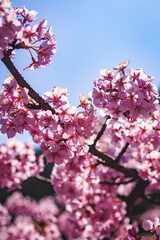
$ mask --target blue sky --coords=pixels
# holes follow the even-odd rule
[[[69,98],[72,105],[79,105],[79,94],[83,93],[86,97],[92,89],[93,81],[99,77],[99,70],[103,68],[111,69],[123,61],[131,60],[129,67],[135,68],[143,68],[146,73],[156,78],[154,82],[158,87],[160,84],[160,18],[160,0],[136,0],[132,1],[126,0],[51,0],[40,1],[36,0],[32,1],[28,0],[12,0],[12,6],[19,7],[24,6],[30,10],[37,10],[39,19],[46,18],[48,21],[48,26],[52,26],[57,43],[57,52],[53,58],[52,63],[44,69],[40,69],[33,71],[29,69],[22,71],[22,69],[31,63],[29,53],[19,50],[16,54],[15,64],[25,78],[31,85],[38,92],[42,95],[45,92],[50,90],[55,86],[68,88]],[[0,77],[0,83],[2,84],[8,72],[1,62],[0,65],[1,72]],[[7,138],[0,136],[0,144]],[[28,135],[25,135],[25,140],[29,141]],[[15,136],[20,139],[23,139],[23,136]]]

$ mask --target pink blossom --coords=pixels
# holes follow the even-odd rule
[[[28,8],[27,10],[25,6],[24,5],[23,9],[17,9],[17,12],[22,16],[24,20],[23,21],[24,23],[28,21],[29,23],[38,19],[37,17],[36,19],[37,12],[33,10],[29,11],[28,12]]]
[[[9,10],[7,9],[11,7],[11,2],[8,0],[4,0],[0,2],[0,15],[2,16],[7,12],[9,12],[6,10]]]
[[[80,102],[81,102],[80,106],[87,110],[89,110],[93,109],[93,106],[91,102],[91,98],[85,98],[84,95],[80,94]]]
[[[56,42],[53,36],[51,26],[46,30],[46,20],[41,20],[40,24],[31,25],[32,22],[39,18],[36,18],[37,12],[33,10],[29,11],[24,7],[22,9],[18,9],[10,8],[10,1],[3,1],[3,3],[0,3],[0,10],[2,17],[0,21],[0,33],[1,31],[0,38],[0,58],[3,58],[3,52],[5,51],[11,50],[11,56],[15,47],[10,45],[15,41],[16,47],[21,48],[28,50],[31,56],[32,62],[27,68],[35,69],[39,67],[44,67],[48,64],[50,64],[52,56],[56,53]],[[36,60],[32,51],[36,52],[37,58]],[[39,43],[39,46],[35,45]]]
[[[7,208],[4,206],[3,207],[0,203],[0,227],[5,226],[10,222],[11,218],[9,215]]]
[[[28,177],[38,175],[43,169],[44,168],[42,156],[37,158],[36,159],[35,153],[33,149],[33,146],[25,144],[23,144],[20,142],[16,140],[11,140],[0,146],[0,170],[1,168],[0,174],[1,186],[2,188],[7,187],[11,189],[18,188],[20,187],[22,182],[28,178]]]
[[[143,229],[147,231],[158,227],[160,225],[160,221],[158,217],[157,217],[153,220],[155,221],[148,220],[144,220],[142,224]]]
[[[127,67],[130,62],[128,61],[126,62],[122,62],[119,66],[115,67],[114,66],[114,70],[118,72],[122,71]]]
[[[25,46],[32,46],[33,42],[38,40],[38,36],[36,32],[37,32],[37,27],[39,26],[35,25],[31,26],[30,25],[26,25],[24,29],[20,31],[17,35],[17,39],[21,41],[24,45],[25,43]]]

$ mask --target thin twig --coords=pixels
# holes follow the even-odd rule
[[[119,161],[123,155],[126,151],[129,145],[128,141],[126,144],[119,154],[115,160],[116,162],[120,162]]]
[[[127,184],[132,182],[135,181],[135,178],[133,178],[127,181],[114,182],[102,181],[101,180],[100,184],[109,185],[116,185]]]
[[[110,118],[109,114],[106,118],[106,119],[103,125],[102,126],[101,130],[100,130],[95,139],[94,142],[91,147],[94,148],[95,148],[96,144],[98,141],[98,139],[99,141],[102,136],[106,128],[106,123],[109,118],[110,120]]]

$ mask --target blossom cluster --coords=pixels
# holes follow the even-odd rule
[[[142,69],[133,70],[132,68],[129,73],[130,74],[125,74],[124,69],[128,64],[129,62],[126,63],[123,63],[117,67],[113,68],[119,73],[115,73],[110,70],[102,69],[100,72],[101,76],[98,80],[94,82],[94,86],[92,95],[95,106],[102,109],[105,112],[103,113],[112,116],[116,120],[121,117],[126,116],[130,122],[136,121],[137,118],[146,118],[149,114],[151,112],[155,111],[157,103],[158,91],[155,85],[152,84],[153,78],[144,73]]]
[[[107,122],[107,127],[97,146],[99,150],[115,159],[127,143],[129,146],[123,156],[119,159],[120,163],[127,167],[135,168],[139,172],[139,176],[146,181],[149,180],[150,184],[148,188],[148,192],[154,189],[159,189],[160,174],[159,157],[160,135],[159,120],[160,108],[158,104],[158,91],[156,86],[152,82],[153,78],[144,73],[142,69],[135,70],[131,69],[127,75],[123,69],[128,65],[128,62],[119,65],[118,67],[114,68],[119,73],[114,73],[110,70],[101,70],[102,76],[94,84],[93,93],[92,95],[94,104],[103,111],[103,114],[109,114],[110,118]],[[105,122],[105,117],[101,119]],[[118,108],[118,111],[113,111]],[[135,110],[139,108],[139,111]]]
[[[95,174],[99,172],[93,164],[91,168],[90,167],[83,169],[85,167],[81,162],[80,168],[82,168],[78,173],[78,169],[76,169],[76,173],[70,170],[65,168],[70,166],[63,164],[60,170],[60,166],[53,170],[53,178],[54,188],[56,192],[56,198],[58,203],[62,204],[66,206],[66,210],[65,214],[60,217],[67,217],[67,224],[61,226],[61,231],[70,239],[93,239],[93,240],[106,238],[114,240],[116,239],[118,240],[122,237],[127,237],[127,229],[130,227],[129,220],[126,216],[126,204],[116,196],[116,188],[107,186],[101,186],[100,182],[100,176]],[[103,174],[109,175],[109,171],[101,172]],[[87,160],[84,164],[87,165]],[[64,179],[62,182],[62,177]]]
[[[92,155],[88,153],[88,144],[92,144],[92,136],[95,131],[96,120],[95,111],[90,99],[80,95],[80,104],[77,108],[69,106],[66,89],[54,87],[53,90],[44,94],[44,98],[46,102],[50,103],[57,113],[53,115],[50,110],[45,111],[40,109],[31,109],[29,106],[35,102],[28,95],[28,91],[18,86],[14,78],[9,75],[3,85],[4,89],[1,92],[1,122],[2,126],[1,133],[7,133],[8,137],[14,136],[17,132],[22,133],[24,129],[30,132],[34,141],[40,145],[48,162],[52,162],[56,163],[53,169],[51,177],[53,186],[56,193],[56,198],[59,203],[66,207],[67,211],[66,215],[72,231],[66,225],[60,230],[70,239],[78,238],[84,240],[89,237],[93,239],[101,238],[106,236],[110,237],[113,231],[117,232],[117,237],[119,225],[126,222],[120,231],[127,233],[127,230],[121,231],[127,228],[129,221],[125,218],[126,210],[126,204],[116,196],[118,186],[112,187],[100,185],[100,181],[104,181],[106,176],[109,182],[114,177],[118,176],[118,172],[102,166],[96,166],[96,160]],[[102,216],[105,210],[106,216]],[[81,112],[77,110],[81,108]]]
[[[98,159],[88,152],[88,144],[92,144],[96,134],[98,134],[101,123],[96,122],[96,114],[90,99],[80,95],[80,105],[77,107],[69,107],[67,90],[59,87],[54,87],[51,91],[44,93],[43,97],[46,103],[49,103],[55,111],[55,115],[49,110],[38,109],[37,104],[28,94],[28,89],[19,87],[16,81],[10,74],[3,84],[3,88],[0,92],[1,104],[0,102],[1,114],[0,121],[2,125],[1,132],[6,133],[9,137],[13,137],[17,132],[22,134],[24,130],[29,131],[34,141],[40,145],[48,162],[55,162],[51,176],[53,186],[56,193],[56,198],[58,202],[66,207],[66,212],[60,219],[67,218],[71,231],[67,224],[60,230],[70,239],[102,239],[106,237],[114,240],[126,236],[127,230],[130,226],[128,218],[126,218],[126,204],[116,196],[124,193],[123,185],[113,185],[101,184],[102,182],[117,183],[125,181],[124,175],[115,170],[96,163]],[[159,154],[158,150],[159,142],[159,109],[158,106],[146,119],[133,121],[129,121],[125,116],[118,118],[116,122],[114,117],[107,120],[107,127],[101,138],[96,145],[99,150],[115,159],[128,141],[130,145],[125,153],[120,159],[120,163],[127,167],[132,167],[137,169],[141,178],[150,181],[147,192],[151,192],[159,186]],[[129,185],[125,185],[125,192],[126,196],[133,190],[134,182]],[[104,117],[102,120],[106,121]]]
[[[157,105],[157,110],[153,113],[147,118],[142,121],[137,121],[134,123],[128,123],[128,120],[124,119],[120,119],[116,122],[111,119],[107,121],[107,126],[105,131],[103,135],[97,144],[97,148],[104,153],[114,159],[116,159],[123,148],[124,148],[127,143],[128,147],[123,156],[118,160],[124,166],[132,168],[137,169],[140,177],[146,181],[149,180],[150,184],[147,189],[150,193],[156,189],[159,190],[160,172],[160,167],[159,160],[160,156],[159,149],[160,140],[159,121],[160,107]],[[105,122],[104,116],[101,121]]]
[[[44,168],[44,164],[43,157],[41,156],[37,157],[35,156],[35,152],[32,144],[25,144],[17,140],[8,140],[7,142],[1,145],[0,146],[0,187],[2,188],[6,187],[10,189],[20,188],[23,181],[31,177],[38,175]]]
[[[100,204],[95,206],[96,212],[98,213],[97,217],[89,207],[81,212],[81,209],[71,215],[69,211],[57,206],[56,202],[54,197],[49,196],[43,198],[37,202],[29,197],[25,197],[19,192],[14,192],[6,201],[3,205],[0,203],[0,229],[1,233],[0,236],[0,240],[28,239],[43,240],[49,239],[50,240],[59,240],[63,239],[62,236],[64,236],[71,240],[75,239],[77,240],[84,239],[84,240],[88,239],[92,240],[101,239],[105,236],[110,236],[110,226],[114,230],[116,230],[116,233],[113,238],[109,239],[116,240],[120,240],[122,236],[126,238],[128,234],[127,231],[132,226],[128,223],[129,219],[126,218],[125,223],[121,225],[121,229],[118,229],[119,224],[120,216],[118,216],[118,209],[114,208],[110,209],[111,205],[116,204],[117,207],[121,208],[120,201],[114,199],[114,204],[110,198],[105,200],[105,204],[102,209],[103,199],[101,199]],[[100,236],[99,235],[100,224],[104,224],[104,221],[109,217],[111,218],[105,224],[106,231]],[[91,221],[97,221],[97,224],[95,225],[95,229],[89,224],[85,227],[87,219],[89,219],[89,214],[92,214]],[[107,211],[105,216],[104,214],[104,210]],[[110,214],[108,217],[107,213]]]
[[[52,240],[61,240],[64,238],[61,236],[65,236],[69,239],[74,239],[78,240],[82,239],[86,240],[87,239],[94,240],[99,239],[103,239],[103,233],[100,238],[97,232],[99,225],[97,224],[94,230],[89,224],[86,228],[84,232],[82,228],[85,222],[85,215],[88,215],[90,212],[90,208],[86,209],[86,213],[79,211],[74,214],[75,215],[70,216],[68,211],[65,211],[61,208],[57,206],[56,202],[54,197],[49,196],[45,197],[38,201],[34,200],[29,197],[25,197],[19,192],[14,192],[6,201],[3,205],[0,203],[0,240],[28,239],[45,240],[47,239]],[[113,237],[109,238],[115,240],[149,240],[149,238],[139,234],[136,225],[131,226],[129,223],[129,219],[127,217],[119,230],[117,226],[116,233]],[[149,220],[145,219],[142,223],[142,226],[145,231],[153,236],[155,240],[159,240],[160,236],[160,219],[156,217],[155,219]],[[104,224],[104,221],[108,216],[103,213],[108,213],[111,206],[111,198],[106,201],[105,209],[101,209],[101,204],[94,206],[99,214],[99,224]],[[113,224],[109,221],[104,225],[108,226]],[[83,234],[79,239],[78,234],[83,231]],[[95,221],[95,215],[92,216],[92,221]],[[74,220],[76,217],[78,226]],[[116,226],[112,227],[115,231]],[[118,224],[115,222],[113,222],[114,225]],[[105,237],[110,235],[105,234]],[[118,219],[118,214],[116,218]]]
[[[88,153],[88,144],[92,144],[94,138],[94,134],[98,134],[99,128],[96,118],[95,111],[90,99],[80,95],[80,104],[77,108],[69,106],[67,90],[59,87],[54,87],[51,91],[44,93],[44,98],[45,102],[51,104],[56,113],[54,114],[49,110],[46,111],[36,108],[36,103],[28,94],[28,90],[18,86],[15,79],[9,74],[3,85],[3,89],[0,93],[1,99],[1,132],[7,134],[9,138],[15,136],[16,132],[21,133],[25,130],[29,131],[32,136],[34,141],[40,145],[48,162],[56,162],[51,175],[53,187],[56,192],[56,198],[58,202],[66,207],[67,211],[61,218],[67,218],[71,231],[67,224],[60,230],[70,239],[86,239],[90,237],[92,239],[102,239],[106,237],[119,240],[119,236],[125,237],[129,226],[129,221],[126,217],[126,204],[117,197],[117,193],[124,194],[124,190],[123,186],[115,185],[113,186],[101,184],[101,182],[113,182],[118,183],[125,180],[124,175],[115,170],[101,165],[97,165],[97,160],[92,154]],[[130,145],[120,160],[121,164],[127,167],[134,167],[139,171],[139,175],[145,180],[148,179],[150,183],[148,191],[152,192],[159,183],[159,155],[158,151],[159,131],[159,118],[158,120],[159,111],[157,106],[157,110],[152,113],[149,117],[142,121],[131,122],[125,117],[118,119],[116,123],[112,118],[107,121],[108,125],[103,135],[97,144],[97,148],[114,159],[116,158],[123,147],[128,141]],[[125,194],[128,195],[134,187],[134,183],[125,187]]]
[[[143,229],[151,234],[151,236],[153,236],[155,240],[159,240],[160,238],[160,219],[158,217],[154,217],[156,218],[152,220],[147,219],[149,220],[145,219],[142,223],[142,227]],[[132,228],[128,230],[128,235],[129,233],[128,240],[149,240],[150,238],[143,236],[142,236],[138,234],[138,230],[137,228],[133,226]]]
[[[58,224],[58,216],[60,213],[60,209],[56,205],[53,197],[46,197],[42,199],[38,202],[28,197],[24,197],[20,192],[15,192],[9,197],[4,205],[0,205],[0,232],[1,232],[0,236],[0,240],[8,240],[23,239],[44,240],[48,239],[49,240],[60,240],[62,239]]]
[[[18,86],[14,78],[9,75],[3,85],[4,89],[1,92],[1,122],[2,126],[1,133],[7,133],[8,137],[14,136],[17,132],[22,133],[24,129],[29,131],[32,136],[34,141],[40,145],[48,162],[52,162],[56,163],[53,169],[51,177],[53,186],[56,193],[56,198],[59,203],[67,207],[67,220],[72,228],[72,231],[69,231],[67,225],[61,230],[69,239],[84,239],[88,238],[95,239],[105,237],[110,237],[114,230],[118,234],[119,225],[125,222],[124,227],[126,229],[129,223],[125,217],[126,211],[126,204],[116,196],[117,186],[114,187],[104,186],[99,183],[104,180],[104,176],[108,176],[108,180],[110,180],[118,175],[118,173],[102,166],[96,166],[96,160],[92,155],[88,153],[88,144],[92,144],[92,136],[95,131],[96,120],[95,111],[90,99],[80,95],[80,104],[77,108],[69,106],[66,89],[54,87],[53,90],[44,94],[44,98],[46,102],[50,103],[55,110],[54,116],[50,110],[45,111],[40,109],[31,109],[29,106],[35,102],[28,95],[28,91]],[[123,227],[121,227],[121,231],[126,234],[127,230],[122,231]],[[105,210],[106,216],[102,215]],[[81,112],[77,110],[81,108]]]
[[[25,49],[29,51],[32,59],[32,63],[28,67],[32,69],[35,69],[39,67],[44,67],[51,62],[51,57],[55,54],[56,50],[56,42],[53,36],[52,30],[51,26],[46,30],[47,20],[45,19],[40,20],[40,23],[36,24],[35,23],[38,19],[36,16],[37,12],[32,10],[30,11],[23,7],[22,9],[16,8],[11,7],[11,3],[7,0],[1,1],[0,2],[0,59],[2,59],[5,53],[9,50],[13,54],[13,50],[21,48]]]
[[[160,155],[159,151],[160,139],[160,124],[159,120],[160,108],[158,104],[158,90],[152,83],[153,78],[148,75],[141,69],[134,70],[130,69],[127,74],[124,69],[128,66],[129,62],[125,62],[114,68],[115,72],[105,69],[101,70],[101,77],[94,84],[92,95],[94,105],[103,113],[103,118],[97,117],[91,98],[85,98],[81,93],[79,107],[70,106],[68,99],[67,88],[54,87],[51,91],[44,93],[42,104],[49,106],[48,110],[41,106],[30,93],[30,87],[26,88],[18,85],[16,80],[12,75],[8,75],[0,92],[0,133],[7,134],[8,138],[12,138],[18,133],[22,134],[25,130],[29,132],[34,142],[40,145],[48,163],[54,163],[51,175],[51,183],[56,193],[56,202],[66,208],[64,212],[59,211],[50,197],[43,199],[38,203],[28,198],[24,198],[20,193],[16,193],[8,199],[4,206],[0,205],[0,239],[9,240],[22,238],[21,239],[58,240],[62,239],[61,233],[71,240],[99,240],[103,239],[118,240],[126,239],[131,240],[148,240],[138,235],[138,230],[136,226],[131,227],[129,218],[127,216],[127,203],[121,199],[127,199],[139,180],[148,183],[144,193],[151,194],[155,191],[159,191],[160,173]],[[44,67],[51,62],[51,58],[57,50],[51,27],[46,29],[47,20],[43,19],[35,25],[37,12],[25,9],[12,8],[9,0],[0,1],[0,59],[13,55],[15,49],[23,48],[30,52],[32,60],[30,68]],[[0,146],[0,188],[6,187],[10,189],[19,188],[22,182],[28,178],[39,174],[44,168],[42,156],[36,158],[32,145],[24,144],[15,140],[11,140]],[[154,222],[150,220],[143,221],[144,230],[150,231],[156,239],[160,239],[159,234],[160,223],[157,217]],[[94,155],[91,151],[91,147],[98,151],[118,167],[113,168],[109,167],[103,157]],[[125,176],[124,171],[117,171],[119,166],[123,169],[136,171],[137,176]],[[97,138],[101,130],[104,122],[105,128],[101,136]],[[36,61],[33,52],[38,55]],[[106,121],[106,114],[109,116]]]
[[[28,94],[28,89],[19,87],[15,79],[9,74],[3,85],[4,89],[0,91],[0,107],[1,111],[0,122],[2,126],[1,131],[2,133],[6,133],[9,138],[14,137],[16,133],[21,133],[25,130],[29,131],[29,132],[33,138],[34,142],[40,144],[41,147],[46,157],[48,162],[54,162],[58,164],[62,163],[65,159],[69,159],[73,157],[77,154],[82,154],[88,150],[87,144],[91,141],[94,130],[96,115],[90,99],[86,98],[82,95],[80,97],[80,105],[78,107],[70,107],[68,101],[66,89],[54,87],[52,91],[46,92],[44,96],[46,102],[50,102],[55,110],[55,115],[49,110],[33,109],[29,106],[33,105],[36,106],[33,99],[30,98]],[[82,111],[78,111],[81,106]]]

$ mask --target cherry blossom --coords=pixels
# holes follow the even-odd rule
[[[98,108],[102,108],[105,113],[111,115],[116,121],[119,117],[123,117],[124,112],[126,115],[127,113],[128,121],[134,121],[139,118],[143,118],[148,116],[150,112],[155,112],[157,103],[158,92],[157,88],[151,83],[153,78],[144,73],[142,69],[136,70],[136,74],[132,68],[131,73],[127,75],[115,74],[109,79],[106,78],[105,74],[104,74],[106,70],[101,71],[102,76],[94,84],[93,92],[92,94],[93,98],[93,102]],[[128,61],[127,64],[128,66]]]
[[[140,234],[136,222],[131,222],[129,218],[130,210],[145,199],[150,200],[160,191],[159,183],[160,179],[160,123],[159,119],[160,109],[158,102],[158,89],[152,82],[154,78],[144,72],[141,68],[126,70],[130,61],[124,62],[113,68],[116,72],[106,69],[100,69],[100,76],[93,84],[93,92],[89,98],[80,93],[80,102],[78,106],[71,106],[68,99],[67,89],[55,86],[51,91],[45,92],[41,98],[24,79],[10,60],[16,50],[24,49],[28,51],[31,57],[32,61],[27,68],[35,69],[51,63],[51,59],[56,51],[56,43],[51,27],[47,27],[47,20],[43,19],[38,22],[37,12],[33,10],[29,11],[25,6],[21,9],[11,7],[10,1],[5,0],[0,2],[0,58],[13,75],[8,75],[0,91],[0,130],[2,134],[6,134],[8,138],[12,138],[18,133],[22,133],[27,130],[35,143],[39,145],[44,154],[37,157],[34,150],[34,145],[23,143],[17,140],[10,140],[0,146],[0,188],[6,188],[10,191],[21,187],[23,181],[33,177],[46,181],[53,186],[55,193],[55,198],[49,197],[36,201],[17,192],[10,196],[4,204],[0,206],[0,228],[1,234],[0,239],[6,240],[19,239],[62,240],[62,235],[71,240],[99,240],[103,239],[120,240],[149,240]],[[142,226],[144,230],[150,232],[156,240],[160,239],[160,221],[158,216],[154,219],[144,219]],[[46,179],[39,175],[44,169],[43,155],[46,159],[46,164],[53,164],[50,176]]]
[[[28,197],[24,197],[20,192],[15,192],[8,198],[4,206],[0,206],[1,217],[0,218],[0,228],[1,232],[0,239],[6,239],[4,240],[15,239],[38,239],[43,240],[47,239],[51,240],[55,239],[56,240],[60,240],[62,239],[57,220],[57,218],[60,213],[60,209],[55,205],[55,201],[53,197],[48,197],[44,198],[38,202]],[[11,219],[12,216],[12,221]]]
[[[7,187],[11,189],[18,188],[20,188],[23,181],[27,179],[32,176],[38,175],[43,169],[44,167],[43,158],[41,157],[36,158],[34,150],[32,145],[24,144],[18,141],[14,140],[9,140],[4,144],[0,146],[0,170],[1,188]]]
[[[56,50],[56,42],[53,36],[51,26],[46,30],[46,25],[47,21],[45,19],[41,20],[39,24],[35,24],[33,23],[39,19],[36,16],[37,12],[33,10],[29,11],[25,6],[23,9],[14,9],[11,5],[10,1],[4,1],[0,5],[0,14],[1,12],[0,27],[0,58],[2,59],[7,51],[10,50],[10,56],[14,51],[14,49],[18,49],[22,48],[28,50],[31,56],[32,62],[27,68],[35,69],[39,67],[45,67],[46,65],[51,63],[51,57],[55,54]],[[37,61],[34,56],[37,55]]]

